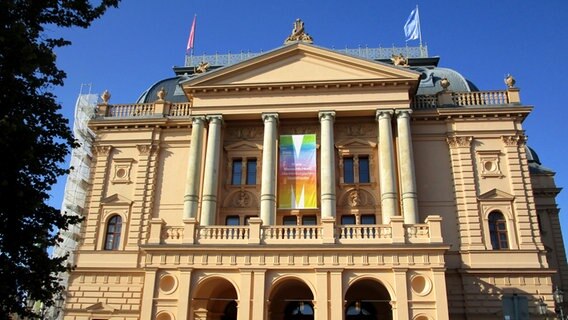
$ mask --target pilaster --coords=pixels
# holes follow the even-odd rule
[[[317,306],[317,311],[315,314],[315,318],[323,320],[330,320],[329,307],[329,302],[330,298],[327,294],[330,292],[329,287],[330,282],[328,278],[328,274],[327,270],[316,270],[315,276],[316,280],[316,290],[317,294],[315,298],[315,306]]]
[[[515,198],[514,204],[517,234],[519,245],[519,249],[535,249],[544,250],[540,236],[537,218],[532,187],[525,150],[526,137],[520,134],[510,136],[502,136],[502,140],[504,145],[505,156],[509,164],[508,168],[512,194]]]
[[[330,280],[329,284],[330,294],[329,292],[330,308],[330,320],[343,320],[345,311],[344,310],[343,285],[343,281],[342,270],[331,270],[329,273]]]
[[[147,268],[145,271],[143,292],[142,293],[142,297],[141,301],[143,301],[146,303],[142,303],[140,317],[142,319],[153,319],[154,296],[157,274],[157,268]]]
[[[433,270],[433,275],[434,291],[436,303],[436,308],[435,306],[437,320],[449,320],[448,298],[448,294],[446,284],[446,279],[445,270]]]
[[[151,213],[154,201],[155,179],[157,167],[157,163],[159,147],[151,143],[137,145],[139,154],[137,170],[135,174],[135,181],[133,203],[132,212],[129,220],[128,239],[127,237],[126,250],[138,250],[139,244],[147,239],[148,223],[145,222],[150,220],[152,215]]]
[[[262,157],[262,170],[260,204],[260,216],[264,225],[274,225],[276,218],[276,170],[277,166],[276,162],[277,144],[277,136],[278,114],[274,113],[262,114],[262,118],[264,123],[264,135]]]
[[[393,311],[393,318],[397,320],[403,320],[410,319],[409,315],[408,290],[407,269],[393,269],[394,276],[395,296],[391,298],[396,301],[396,314],[394,309]]]
[[[208,116],[209,126],[205,164],[202,201],[202,205],[200,225],[207,226],[214,224],[215,222],[217,207],[217,189],[219,177],[219,169],[221,136],[222,116],[220,115],[215,115],[213,116]]]
[[[387,224],[390,222],[390,218],[398,215],[398,197],[396,185],[394,151],[391,118],[393,114],[393,110],[376,110],[376,119],[378,123],[378,129],[379,133],[378,142],[379,146],[378,150],[379,162],[379,175],[380,181],[381,203],[382,220],[383,224]]]
[[[252,285],[253,291],[251,295],[252,297],[251,319],[265,319],[265,315],[264,313],[267,308],[265,293],[265,286],[266,270],[256,269],[253,273],[253,281]]]
[[[241,281],[239,298],[237,320],[251,320],[251,306],[253,302],[252,295],[254,291],[253,274],[253,270],[241,270],[240,275],[240,279]]]
[[[189,313],[189,308],[191,299],[190,298],[190,289],[192,284],[191,281],[192,268],[180,268],[179,279],[179,286],[180,286],[177,306],[178,308],[177,319],[188,319]]]
[[[333,124],[335,116],[335,112],[331,111],[326,111],[324,112],[319,112],[319,117],[321,125],[321,136],[320,140],[321,146],[321,170],[320,168],[321,175],[320,179],[321,191],[321,218],[336,217],[336,189],[335,180],[334,135],[334,131]]]
[[[471,136],[452,136],[447,138],[450,151],[451,161],[451,166],[453,177],[458,219],[459,223],[458,225],[461,250],[484,250],[485,246],[482,241],[482,223],[479,212],[477,198],[475,176],[473,166],[473,157],[471,151],[471,143],[473,139]]]
[[[83,243],[80,249],[90,250],[94,250],[97,242],[97,235],[101,232],[105,232],[99,230],[101,223],[101,215],[97,213],[100,209],[101,200],[105,197],[106,184],[108,181],[110,156],[112,151],[112,146],[106,145],[97,145],[93,147],[94,158],[93,169],[91,172],[90,181],[92,181],[92,186],[89,197],[89,204],[86,225],[83,237]]]

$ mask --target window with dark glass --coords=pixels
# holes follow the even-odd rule
[[[231,182],[232,180],[232,185],[240,185],[242,181],[242,160],[240,159],[234,159],[232,163],[232,175]]]
[[[256,184],[257,170],[257,160],[255,159],[248,159],[247,162],[247,175],[246,184],[249,185],[254,185]]]
[[[497,211],[495,211],[490,213],[488,219],[490,235],[492,247],[495,250],[508,249],[508,238],[506,226],[506,221],[502,213]]]
[[[376,219],[375,215],[369,214],[363,214],[365,215],[361,215],[361,224],[372,225],[372,224],[376,224]]]
[[[368,156],[359,156],[359,183],[369,183],[370,181],[369,163],[369,159]]]
[[[283,225],[297,225],[297,220],[296,216],[284,216],[283,219]]]
[[[352,157],[346,157],[344,158],[343,159],[343,173],[344,183],[354,183],[354,162]]]
[[[307,216],[302,216],[302,225],[317,225],[317,219],[315,215],[305,215]]]
[[[252,215],[250,216],[245,216],[244,224],[247,225],[251,224],[250,223],[250,219],[254,217],[259,217],[257,216]]]
[[[119,215],[115,215],[109,219],[106,230],[104,250],[118,250],[120,242],[121,233],[122,221],[121,217]]]
[[[341,218],[341,224],[344,225],[351,225],[355,224],[356,220],[355,219],[355,215],[342,215]]]
[[[240,225],[240,217],[237,215],[232,215],[226,217],[225,225],[230,226],[236,226]]]

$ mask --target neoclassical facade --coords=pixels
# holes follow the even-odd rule
[[[438,67],[439,58],[419,57],[404,59],[371,60],[292,40],[282,47],[233,64],[177,68],[177,77],[160,81],[145,92],[137,103],[126,105],[111,104],[107,93],[88,126],[96,133],[81,242],[76,252],[76,268],[70,276],[64,319],[155,319],[159,320],[252,319],[390,319],[397,320],[492,319],[536,317],[539,298],[547,303],[552,316],[554,286],[568,288],[568,272],[555,199],[559,189],[554,185],[553,172],[542,166],[535,152],[527,146],[522,124],[533,108],[521,104],[519,91],[510,77],[506,91],[481,91],[454,70]]]

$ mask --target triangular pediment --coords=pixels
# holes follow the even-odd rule
[[[479,200],[492,201],[490,200],[501,201],[510,201],[514,200],[514,196],[508,193],[495,188],[485,193],[481,194],[478,198]]]
[[[107,197],[101,200],[101,203],[107,205],[130,205],[133,201],[119,194],[114,194],[112,195]]]
[[[341,149],[352,149],[367,148],[371,147],[372,148],[376,147],[376,143],[361,139],[355,138],[351,139],[345,140],[336,143],[336,148]]]
[[[346,55],[335,51],[300,43],[296,43],[266,53],[234,65],[214,70],[186,81],[182,85],[187,88],[259,85],[284,83],[289,84],[302,84],[335,82],[339,81],[350,82],[375,80],[417,82],[420,74],[408,69],[383,63]]]
[[[257,144],[245,141],[241,141],[228,145],[224,147],[226,151],[231,151],[235,150],[242,151],[257,151],[261,149],[261,146]]]
[[[95,313],[112,313],[118,310],[119,309],[115,307],[107,304],[103,304],[102,302],[98,302],[85,308],[88,312]]]

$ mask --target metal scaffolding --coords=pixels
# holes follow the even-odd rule
[[[79,146],[71,151],[70,166],[71,169],[66,181],[64,196],[61,208],[61,214],[83,216],[86,203],[86,198],[89,186],[89,179],[92,156],[91,148],[95,135],[93,131],[88,128],[88,121],[94,117],[99,97],[95,94],[91,93],[91,84],[82,84],[80,92],[75,106],[73,130],[74,136]],[[54,248],[53,256],[59,257],[69,254],[64,264],[75,265],[75,252],[80,238],[81,228],[81,224],[76,225],[70,226],[68,230],[61,231],[61,235],[63,242]],[[46,312],[46,319],[62,319],[62,306],[57,304],[65,303],[61,300],[55,304],[55,306]],[[62,283],[67,289],[68,285],[69,273],[59,275]]]

